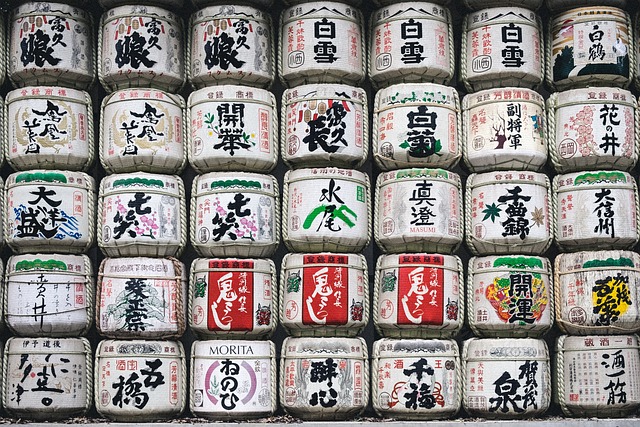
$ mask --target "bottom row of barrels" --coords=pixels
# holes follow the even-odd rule
[[[461,355],[454,340],[382,339],[374,342],[370,368],[366,341],[361,338],[286,338],[282,345],[278,375],[275,344],[269,341],[227,340],[195,341],[192,345],[189,372],[183,345],[178,341],[104,340],[99,343],[94,358],[89,342],[84,338],[9,338],[4,348],[2,394],[3,408],[12,416],[30,419],[60,419],[87,414],[93,402],[99,415],[118,421],[148,421],[176,418],[186,409],[188,392],[191,412],[196,417],[234,420],[267,417],[276,413],[278,402],[289,415],[308,420],[353,419],[367,408],[370,393],[373,408],[380,416],[404,419],[436,419],[453,417],[462,407],[469,415],[490,418],[516,418],[541,416],[549,409],[552,393],[566,416],[622,417],[632,414],[640,407],[640,353],[637,335],[603,336],[562,336],[556,341],[555,372],[551,370],[550,357],[546,341],[532,338],[470,339],[464,342]]]

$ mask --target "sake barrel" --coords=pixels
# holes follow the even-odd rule
[[[14,90],[7,94],[4,114],[6,142],[4,148],[6,160],[14,170],[27,170],[41,168],[49,169],[86,170],[94,161],[94,133],[93,110],[90,94],[84,91],[61,87],[45,86],[30,86]]]
[[[367,345],[362,337],[348,338],[318,338],[287,337],[283,340],[280,367],[279,400],[285,412],[303,420],[342,420],[351,419],[362,413],[368,404],[369,396],[369,367]]]
[[[13,173],[7,178],[5,207],[3,216],[5,241],[15,253],[37,252],[56,253],[83,253],[95,244],[95,191],[93,178],[85,173],[59,170],[32,170]]]
[[[470,415],[493,419],[520,419],[541,416],[548,410],[551,399],[551,376],[549,352],[545,341],[540,339],[526,338],[479,339],[472,338],[464,342],[462,358],[464,381],[463,408]]]
[[[460,78],[469,92],[496,87],[512,86],[534,88],[542,82],[544,77],[544,53],[541,21],[535,12],[521,7],[495,7],[470,13],[463,19],[461,54]]]
[[[545,106],[543,97],[533,90],[522,88],[503,88],[489,89],[466,95],[462,102],[462,150],[465,163],[471,172],[488,172],[498,170],[525,170],[538,171],[543,168],[547,160],[547,153]]]
[[[392,83],[409,82],[424,82],[429,81],[446,85],[454,76],[455,64],[454,44],[452,19],[448,8],[427,2],[401,2],[377,10],[371,15],[368,64],[368,75],[374,85],[386,86]]]
[[[373,408],[380,417],[410,420],[443,419],[451,417],[457,413],[461,405],[463,380],[458,345],[454,340],[384,339],[373,342],[371,391]]]
[[[3,371],[3,390],[2,397],[4,409],[13,417],[37,421],[63,420],[73,417],[82,417],[90,410],[93,393],[93,365],[91,345],[86,338],[24,338],[12,337],[7,340],[4,350]]]
[[[290,167],[331,166],[353,168],[358,168],[366,161],[369,149],[369,119],[366,93],[364,89],[339,84],[309,84],[287,90],[282,94],[281,131],[281,155],[285,164]]]
[[[451,255],[416,253],[382,255],[377,259],[374,284],[373,321],[376,330],[381,336],[389,338],[451,338],[460,332],[464,321],[464,282],[462,262],[458,256]]]
[[[297,5],[283,10],[280,16],[280,28],[278,74],[285,87],[293,87],[309,83],[343,83],[357,86],[364,79],[366,72],[366,59],[364,26],[361,11],[347,4],[329,1],[320,1]]]
[[[86,334],[91,326],[93,318],[94,286],[93,268],[89,257],[84,255],[44,254],[28,254],[9,257],[5,274],[5,290],[4,309],[6,324],[15,335],[31,337],[78,337]]]
[[[270,175],[238,172],[212,172],[207,174],[196,176],[192,184],[190,238],[191,244],[200,256],[227,257],[270,257],[277,249],[280,239],[280,211],[277,179]]]
[[[136,87],[160,89],[175,93],[185,84],[185,73],[184,36],[182,18],[174,12],[156,6],[124,5],[112,8],[102,14],[98,42],[98,77],[105,90],[111,92],[120,89]]]
[[[171,174],[180,174],[186,162],[187,152],[186,148],[185,107],[184,99],[179,95],[174,95],[155,89],[123,89],[112,93],[103,99],[101,108],[100,129],[100,162],[107,173],[148,172]]]
[[[187,75],[190,83],[196,88],[207,86],[225,84],[240,84],[261,87],[269,87],[275,78],[275,41],[270,14],[253,7],[224,3],[223,5],[206,7],[193,13],[190,20],[190,35],[188,53]]]
[[[402,168],[419,167],[448,168],[452,169],[457,165],[461,155],[461,123],[460,104],[458,94],[454,88],[430,83],[409,83],[393,85],[378,91],[375,98],[373,118],[373,156],[379,168],[386,171]]]
[[[199,337],[215,339],[221,338],[258,339],[268,337],[275,331],[277,325],[278,293],[275,263],[269,259],[209,258],[199,258],[192,262],[190,271],[188,316],[190,329]]]
[[[636,97],[631,92],[620,88],[592,87],[591,88],[573,89],[551,94],[547,101],[548,121],[549,128],[548,139],[551,160],[557,172],[564,173],[583,170],[604,169],[631,170],[638,162],[638,136],[636,130],[639,121]]]
[[[522,171],[500,171],[469,175],[467,182],[465,198],[465,230],[466,244],[474,255],[506,254],[517,253],[538,255],[543,253],[549,248],[554,236],[550,182],[547,176],[541,173]]]
[[[288,249],[295,252],[319,252],[323,251],[340,252],[359,252],[369,244],[371,231],[370,221],[371,201],[369,178],[365,173],[350,169],[328,168],[307,168],[286,172],[284,179],[283,202],[283,240]]]
[[[566,417],[628,417],[635,413],[640,406],[640,352],[637,335],[605,335],[571,336],[563,335],[557,338],[555,359],[556,371],[555,381],[556,391],[554,396]]]
[[[138,172],[134,173],[109,175],[101,181],[98,207],[100,222],[98,228],[98,246],[105,255],[111,257],[134,256],[151,256],[156,257],[179,256],[186,244],[187,236],[187,226],[185,192],[183,181],[179,176]]]
[[[187,374],[185,355],[182,343],[174,341],[136,340],[103,340],[98,344],[95,355],[95,391],[94,402],[96,409],[101,416],[117,422],[148,422],[160,420],[170,420],[180,416],[185,408],[187,391]]]
[[[630,17],[626,11],[614,7],[598,6],[591,6],[577,8],[553,15],[549,27],[547,39],[547,60],[546,83],[557,90],[562,90],[575,87],[598,86],[612,86],[627,87],[634,78],[636,61]]]
[[[316,253],[306,253],[302,254],[288,253],[283,257],[280,278],[280,292],[281,298],[279,314],[280,322],[290,336],[344,336],[353,337],[362,331],[369,322],[369,290],[366,258],[360,254]]]
[[[463,229],[461,223],[463,219],[461,185],[459,176],[455,173],[440,169],[423,169],[414,168],[381,173],[376,180],[376,205],[374,221],[374,235],[377,245],[386,253],[430,251],[444,253],[452,253],[461,244],[463,237]]]
[[[105,258],[99,267],[97,286],[96,323],[97,330],[101,335],[111,338],[169,339],[181,337],[186,328],[186,304],[187,284],[185,267],[183,263],[174,258],[126,257],[128,258]]]
[[[543,337],[553,327],[554,313],[554,293],[550,262],[547,258],[521,255],[502,255],[497,256],[472,257],[468,264],[467,299],[468,323],[475,335],[488,338],[509,337],[527,337],[534,338]]]
[[[64,4],[47,2],[29,2],[16,7],[11,11],[8,27],[9,40],[7,53],[8,67],[8,76],[14,86],[19,87],[35,85],[50,85],[71,87],[86,90],[91,86],[95,79],[95,66],[93,32],[93,24],[91,14],[84,10]]]
[[[268,173],[276,166],[278,159],[278,116],[275,95],[265,90],[246,86],[230,85],[220,85],[196,90],[189,95],[186,121],[189,125],[188,145],[189,163],[198,173],[233,170]]]
[[[562,251],[577,251],[587,247],[592,250],[605,249],[630,249],[638,242],[638,192],[635,180],[630,174],[620,171],[585,171],[554,176],[554,187],[556,226],[556,243]]]
[[[555,290],[556,322],[562,332],[573,335],[616,334],[630,334],[640,331],[640,310],[637,306],[638,287],[640,286],[640,255],[632,251],[610,250],[608,251],[587,251],[559,254],[555,261]]]
[[[230,420],[234,421],[268,417],[274,414],[277,409],[277,396],[276,351],[274,343],[270,341],[226,340],[212,340],[210,341],[194,341],[191,348],[190,385],[190,409],[193,416],[216,420]]]

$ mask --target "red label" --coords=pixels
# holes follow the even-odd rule
[[[400,264],[415,264],[410,267],[399,267],[398,297],[399,302],[398,313],[398,324],[417,324],[442,325],[444,310],[444,292],[443,288],[444,276],[444,269],[428,265],[444,265],[444,260],[442,256],[434,255],[408,255],[400,257]]]
[[[209,310],[207,324],[209,330],[216,331],[251,331],[253,327],[253,272],[249,271],[209,271],[208,296],[208,302]],[[210,261],[210,268],[219,268],[228,264],[231,269],[234,264],[240,265],[250,264],[253,269],[253,262],[247,261],[236,262],[232,261]]]
[[[304,325],[345,325],[348,319],[349,300],[348,289],[348,256],[318,255],[306,255],[304,259],[304,264],[321,264],[303,268],[303,300],[302,319]],[[345,264],[345,266],[337,266],[333,264]],[[321,265],[327,263],[332,265]]]

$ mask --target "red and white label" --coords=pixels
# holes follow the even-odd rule
[[[303,264],[320,264],[303,268],[303,296],[302,319],[304,325],[345,325],[349,318],[349,305],[348,282],[349,278],[347,262],[348,257],[337,257],[331,265],[322,265],[317,255],[305,255]],[[334,264],[344,264],[344,267],[339,265]]]
[[[245,271],[210,271],[208,285],[208,329],[214,331],[253,331],[253,273]],[[253,262],[250,262],[250,269],[253,269]],[[209,266],[214,269],[214,264]]]
[[[425,266],[416,266],[415,257],[408,260],[400,256],[400,264],[411,263],[411,267],[399,267],[398,294],[399,301],[398,314],[398,324],[405,325],[418,324],[443,325],[444,301],[444,268]],[[421,262],[428,264],[444,265],[444,258],[436,256],[423,256]]]

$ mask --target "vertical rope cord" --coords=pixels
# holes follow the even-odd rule
[[[380,104],[381,92],[379,89],[374,96],[374,102],[371,123],[372,129],[371,133],[372,145],[372,155],[373,159],[379,168],[383,171],[387,169],[379,152],[379,130],[378,126],[379,120],[379,112]]]
[[[467,75],[467,49],[468,15],[466,14],[463,19],[462,26],[461,35],[460,68],[459,79],[463,84],[467,92],[470,93],[474,92],[473,88],[468,80]]]
[[[456,61],[455,50],[455,44],[453,24],[452,14],[451,13],[449,7],[442,7],[445,11],[448,25],[448,31],[449,53],[449,75],[443,82],[444,85],[448,85],[455,77],[455,65]]]
[[[106,335],[102,329],[101,318],[101,311],[99,305],[102,299],[102,285],[104,278],[104,269],[107,262],[109,258],[104,258],[101,262],[98,269],[96,285],[96,293],[95,318],[95,323],[97,331],[101,335]]]
[[[279,279],[279,285],[281,293],[278,306],[278,318],[279,322],[288,333],[291,334],[284,315],[285,304],[286,302],[284,297],[288,294],[287,289],[286,266],[288,265],[288,261],[292,254],[290,252],[285,254],[282,260],[281,265]]]
[[[102,101],[100,106],[99,129],[100,132],[98,137],[99,149],[99,161],[101,165],[109,175],[114,173],[114,171],[111,167],[111,165],[105,162],[104,147],[104,135],[105,125],[104,112],[106,108],[108,101],[115,95],[112,93],[105,96]]]
[[[557,399],[562,411],[565,415],[570,417],[574,415],[572,410],[567,406],[566,402],[564,370],[564,342],[568,335],[562,335],[557,338],[555,351],[556,359],[556,385],[555,389],[557,394],[558,399]]]
[[[82,248],[83,253],[91,249],[91,247],[95,245],[96,241],[96,208],[96,195],[95,182],[94,178],[83,172],[79,172],[82,176],[85,183],[85,189],[87,193],[88,227],[88,238],[86,243]]]
[[[88,133],[87,137],[88,149],[88,158],[85,163],[80,169],[85,172],[90,168],[94,161],[95,157],[95,147],[94,128],[94,124],[93,105],[91,95],[87,91],[83,91],[85,105],[87,108],[87,119]],[[98,137],[101,145],[102,133],[102,116],[100,119],[100,127],[101,135]],[[7,121],[5,128],[9,127]],[[6,128],[4,132],[8,132]],[[7,140],[5,137],[5,145]]]
[[[358,411],[358,415],[363,413],[367,406],[369,401],[369,396],[371,387],[370,380],[369,356],[368,351],[367,344],[364,338],[360,337],[355,337],[361,342],[361,346],[363,353],[364,362],[363,371],[364,378],[363,385],[363,391],[362,406],[360,410]]]
[[[204,170],[200,168],[196,161],[195,157],[194,150],[193,132],[188,132],[187,133],[185,129],[186,139],[186,150],[188,162],[192,169],[198,174],[204,173]],[[193,102],[194,93],[196,92],[191,92],[189,96],[187,101],[187,105],[185,115],[185,127],[189,127],[191,129],[192,112],[192,108],[194,108]],[[191,196],[193,197],[193,193]]]
[[[545,41],[544,34],[544,29],[542,21],[538,12],[535,12],[535,17],[536,29],[538,33],[539,50],[540,64],[540,70],[539,68],[540,77],[539,81],[532,85],[527,87],[534,88],[544,83],[546,74],[546,63],[551,61],[547,61],[545,51],[544,45]]]
[[[473,412],[469,411],[468,395],[467,384],[467,365],[469,348],[469,344],[478,339],[474,337],[463,342],[462,358],[460,366],[460,376],[463,378],[457,378],[460,380],[462,391],[462,406],[466,412],[471,412],[470,415],[474,415]]]
[[[282,239],[287,249],[291,252],[295,252],[295,243],[291,241],[290,242],[288,226],[289,205],[288,201],[289,195],[289,182],[290,178],[291,170],[290,170],[285,173],[283,184],[282,195],[282,208],[281,223]]]
[[[464,232],[463,234],[468,250],[475,256],[481,255],[475,246],[474,237],[472,231],[472,220],[471,211],[468,207],[472,205],[471,204],[472,200],[472,188],[474,185],[474,181],[477,174],[473,173],[467,177],[465,194],[464,205],[468,208],[464,210]]]
[[[544,74],[547,87],[552,91],[557,91],[558,89],[554,82],[554,75],[552,67],[553,58],[551,57],[552,53],[552,38],[553,32],[552,32],[554,24],[553,15],[551,14],[546,36],[544,54],[544,56],[550,58],[544,62],[545,70]]]
[[[270,391],[271,403],[270,414],[274,414],[278,408],[278,396],[277,383],[284,383],[284,381],[279,380],[277,373],[277,362],[276,349],[275,345],[273,341],[269,340],[270,354]],[[284,378],[284,373],[282,370],[282,375]]]
[[[177,249],[174,253],[176,258],[180,256],[185,248],[187,242],[188,228],[188,222],[186,204],[186,195],[184,183],[181,177],[177,175],[173,175],[173,178],[177,181],[179,190],[179,204],[180,226],[180,238]],[[196,215],[193,215],[194,219],[196,218]]]
[[[270,338],[276,330],[278,324],[280,311],[279,305],[280,297],[279,293],[280,293],[278,277],[276,267],[274,262],[272,259],[268,259],[269,267],[270,271],[271,289],[271,295],[272,299],[271,306],[272,313],[269,327],[271,327],[266,334],[260,334],[260,336],[265,335]],[[272,312],[277,309],[277,314]]]
[[[369,291],[368,268],[366,257],[360,253],[355,255],[359,258],[365,285],[364,294],[364,308],[363,325],[358,329],[363,330],[369,323],[369,314],[371,310],[369,305],[370,301],[369,297],[370,293]],[[353,334],[354,336],[358,333],[357,329]]]
[[[640,153],[640,110],[638,105],[638,101],[635,95],[631,94],[632,101],[634,112],[634,140],[633,145],[632,164],[635,166],[637,164]]]
[[[85,358],[85,366],[86,392],[84,405],[85,405],[81,413],[83,416],[87,414],[91,407],[92,403],[94,399],[94,387],[96,387],[94,384],[94,372],[95,371],[93,364],[93,355],[90,343],[86,337],[82,337],[78,339],[80,339],[82,343],[84,348]]]
[[[193,56],[192,52],[194,25],[195,20],[194,20],[196,12],[195,12],[189,17],[189,22],[188,33],[186,39],[186,48],[184,53],[185,59],[185,85],[189,84],[193,90],[198,89],[197,85],[193,81]],[[186,124],[190,125],[190,121]]]
[[[182,342],[178,341],[175,341],[179,350],[178,356],[180,359],[180,363],[181,371],[182,375],[179,375],[180,381],[180,405],[175,415],[179,415],[183,413],[186,407],[186,405],[188,390],[187,375],[189,371],[187,369],[186,358],[186,354]]]
[[[102,29],[105,25],[106,13],[103,13],[100,19],[100,26],[98,31],[97,50],[97,71],[98,79],[100,83],[106,92],[111,93],[116,89],[108,83],[105,77],[103,67],[103,49],[104,43],[103,39],[104,37]]]
[[[461,359],[460,354],[460,350],[457,341],[451,340],[452,347],[455,352],[454,360],[455,368],[455,391],[456,395],[454,403],[455,405],[455,411],[451,416],[457,414],[460,410],[462,403],[464,391],[463,383],[465,377]]]
[[[456,337],[461,330],[464,324],[465,312],[465,288],[463,284],[465,276],[464,273],[464,269],[462,261],[460,257],[456,255],[452,255],[456,259],[458,271],[458,287],[459,291],[458,302],[458,323],[456,328],[452,330],[447,332],[446,337],[451,338]],[[467,295],[474,295],[468,292]]]
[[[385,338],[386,333],[379,321],[380,315],[379,305],[380,297],[381,278],[383,274],[383,261],[388,255],[380,255],[376,261],[375,271],[374,278],[374,285],[373,304],[371,310],[373,314],[372,318],[375,331],[381,336]]]
[[[96,310],[97,312],[97,305],[94,303],[95,299],[95,294],[92,263],[90,259],[86,254],[81,255],[83,260],[85,273],[84,272],[85,278],[84,282],[85,286],[86,302],[85,300],[86,308],[86,323],[80,335],[86,335],[89,331],[93,323],[93,317]]]
[[[97,246],[102,252],[105,256],[109,256],[110,248],[107,247],[106,242],[104,242],[103,229],[104,227],[101,220],[100,223],[96,223],[95,227],[97,236]],[[103,178],[100,183],[97,204],[97,209],[98,215],[102,218],[105,216],[104,211],[105,185],[106,178]]]
[[[279,126],[280,130],[279,141],[280,155],[284,163],[289,169],[293,169],[294,165],[290,161],[288,154],[287,144],[287,140],[289,136],[287,133],[287,109],[289,102],[287,101],[290,91],[291,90],[287,89],[282,93],[282,101],[280,111],[280,116],[281,118]]]
[[[199,338],[199,333],[195,330],[195,326],[193,322],[193,312],[194,289],[196,281],[196,272],[195,272],[197,263],[201,261],[198,257],[192,260],[189,271],[189,278],[187,286],[187,300],[186,309],[188,320],[188,325],[190,330],[192,330]],[[193,348],[192,346],[191,354],[193,359]]]
[[[175,172],[178,176],[182,173],[187,163],[187,154],[189,146],[188,139],[190,132],[187,132],[187,129],[191,129],[191,123],[187,120],[188,109],[185,100],[181,95],[177,94],[170,94],[172,98],[175,97],[175,99],[179,105],[182,113],[181,117],[182,123],[181,130],[182,152],[182,157],[179,164],[176,168]],[[184,78],[183,82],[181,86],[184,86]]]
[[[380,221],[382,220],[381,215],[379,211],[382,204],[378,202],[381,198],[382,186],[382,178],[383,174],[381,172],[376,179],[375,191],[374,192],[376,202],[375,207],[373,210],[373,221],[369,222],[374,224],[373,231],[373,235],[375,243],[378,247],[383,253],[388,253],[390,249],[386,246],[385,242],[381,240],[380,231]]]
[[[271,18],[271,13],[266,13],[266,21],[269,28],[270,57],[269,76],[269,80],[266,84],[260,85],[266,89],[270,89],[273,84],[275,79],[276,59],[276,47],[274,41],[276,39],[275,32],[272,19]]]
[[[197,215],[197,202],[199,183],[202,175],[196,175],[192,182],[191,191],[192,191],[190,200],[191,226],[189,230],[190,242],[199,257],[205,256],[204,245],[199,244],[196,239]]]
[[[465,140],[463,135],[462,117],[461,104],[458,92],[455,88],[452,88],[454,103],[456,126],[456,135],[455,135],[457,144],[456,151],[453,155],[453,159],[446,165],[443,167],[452,168],[457,166],[462,156],[462,148],[465,144]]]
[[[355,166],[355,168],[359,168],[364,165],[368,158],[369,152],[370,143],[369,136],[370,138],[369,127],[369,120],[368,97],[366,91],[361,89],[364,96],[363,98],[362,109],[363,113],[362,114],[363,138],[362,149],[362,155],[360,159]],[[354,104],[356,103],[354,100]]]
[[[545,139],[550,157],[555,170],[558,174],[564,172],[566,168],[562,163],[557,151],[557,139],[556,141],[557,123],[558,93],[556,92],[550,95],[546,102],[546,120]]]
[[[271,121],[271,126],[270,145],[272,153],[270,160],[273,164],[267,168],[259,168],[265,170],[265,172],[271,172],[277,166],[279,154],[281,154],[279,148],[279,143],[282,136],[279,132],[279,111],[277,107],[277,101],[274,94],[270,91],[268,91],[270,105]],[[272,64],[272,70],[274,70],[275,65]],[[282,116],[284,121],[284,116]]]
[[[168,257],[167,260],[173,263],[176,283],[176,315],[177,327],[176,331],[170,331],[166,337],[180,339],[185,332],[186,328],[185,319],[186,309],[183,294],[184,288],[187,284],[183,274],[185,274],[182,262],[176,258],[172,257]]]
[[[637,73],[637,65],[635,33],[634,34],[632,21],[629,13],[625,10],[624,12],[625,16],[625,21],[627,28],[628,32],[629,46],[628,52],[629,60],[629,72],[628,81],[622,86],[626,88],[632,85],[634,80]]]
[[[277,69],[277,74],[279,78],[281,83],[285,88],[289,88],[290,86],[287,81],[284,72],[284,55],[283,51],[284,47],[283,40],[284,39],[283,34],[285,33],[284,22],[284,14],[287,9],[283,9],[280,14],[279,22],[279,26],[280,32],[278,39],[278,46],[279,58],[276,63]],[[284,393],[282,397],[284,399]]]

